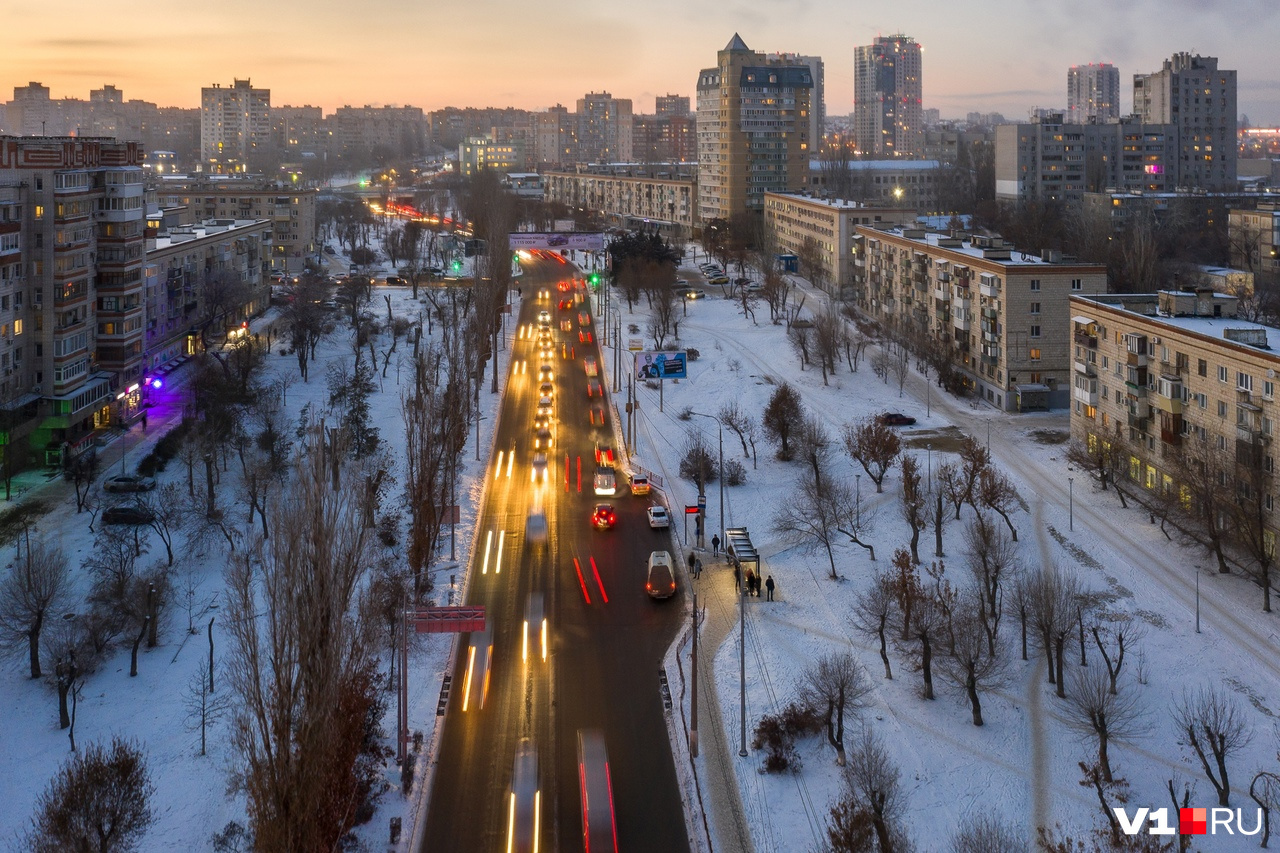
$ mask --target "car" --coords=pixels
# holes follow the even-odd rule
[[[615,461],[615,454],[613,449],[610,445],[597,442],[595,448],[595,459],[597,465],[612,465]]]
[[[327,245],[323,247],[324,253],[331,256],[336,255],[335,250],[330,246]]]
[[[730,281],[728,277],[724,275],[716,275],[708,278],[708,283],[715,285],[724,285],[729,284]]]
[[[605,416],[603,407],[598,405],[590,407],[589,416],[589,420],[590,424],[603,426],[605,423]]]
[[[554,371],[553,366],[549,363],[542,363],[539,369],[539,378],[543,381],[551,381],[554,376]]]
[[[548,539],[548,523],[545,513],[538,511],[529,513],[526,522],[526,542],[535,545],[541,545],[546,543]]]
[[[615,526],[616,520],[616,513],[613,506],[606,503],[595,506],[592,516],[592,523],[595,528],[599,530],[606,530],[611,529]]]
[[[877,420],[882,424],[888,426],[907,426],[916,424],[916,419],[898,412],[885,412],[878,416]]]
[[[762,292],[764,288],[763,285],[757,282],[750,282],[742,286],[742,290],[748,293],[758,293]]]
[[[670,527],[670,516],[665,506],[659,505],[653,505],[648,508],[647,512],[650,527],[654,529],[664,529]]]
[[[533,455],[531,477],[532,481],[536,483],[540,482],[545,483],[548,478],[548,458],[546,452],[538,452]]]
[[[632,474],[629,479],[630,492],[634,495],[649,495],[651,490],[650,482],[647,476],[636,474]]]
[[[539,387],[539,392],[542,398],[551,399],[554,395],[554,383],[543,381]]]
[[[386,279],[386,285],[391,286],[403,286],[408,284],[407,280],[399,276],[388,276]]]
[[[601,384],[598,380],[588,380],[587,387],[588,397],[604,396]]]
[[[539,312],[537,319],[539,324],[545,326],[549,325],[551,321],[551,316],[549,312],[545,310]]]
[[[483,709],[487,696],[489,686],[492,652],[492,636],[491,631],[487,626],[484,630],[471,632],[467,653],[467,662],[462,693],[462,711]]]
[[[544,359],[553,358],[553,347],[548,343],[546,344],[539,344],[538,352],[540,357]]]
[[[587,329],[581,329],[579,333],[579,339],[580,343],[593,343],[593,333]]]
[[[579,313],[578,317],[578,321],[581,326],[588,326],[591,322],[591,318],[588,312],[583,311]]]
[[[545,409],[549,410],[553,404],[552,396],[544,394],[539,397],[537,405],[539,410]]]
[[[741,286],[748,285],[752,283],[750,279],[741,277],[734,279],[734,284]]]
[[[435,277],[442,277],[444,274],[444,269],[437,266],[429,267],[424,271],[430,276]]]
[[[567,332],[571,332],[573,327],[572,320],[567,318],[561,320],[560,327],[561,331]]]
[[[155,520],[155,514],[147,508],[139,505],[122,505],[107,508],[102,515],[102,521],[106,524],[117,525],[142,525],[149,524]]]
[[[553,412],[553,406],[549,403],[545,405],[539,404],[536,410],[535,417],[545,417],[550,418]]]
[[[535,435],[535,449],[544,450],[548,450],[552,447],[553,435],[549,427],[543,427],[536,428]]]
[[[522,643],[522,660],[527,662],[531,655],[541,658],[544,663],[547,659],[548,645],[548,621],[546,615],[544,594],[540,592],[531,592],[527,598],[524,616],[524,635]]]
[[[569,240],[567,236],[559,234],[554,234],[547,237],[547,245],[552,247],[557,246],[564,246],[568,244]]]
[[[596,468],[594,479],[594,493],[598,496],[613,496],[616,492],[616,474],[612,467],[605,465],[601,465]]]
[[[591,357],[586,357],[584,360],[584,370],[588,378],[593,378],[598,376],[598,366],[595,358]]]
[[[582,820],[583,848],[589,851],[617,851],[617,833],[608,757],[603,733],[599,730],[580,729],[577,733],[577,750]]]
[[[571,310],[573,306],[573,301],[570,299],[563,299],[558,302],[558,309],[563,311],[564,310]]]
[[[545,289],[541,289],[538,293],[538,301],[545,301],[549,299],[549,290]]]
[[[645,588],[647,594],[653,599],[664,599],[672,597],[676,591],[676,581],[670,553],[666,551],[655,551],[650,554],[647,565]]]
[[[537,754],[531,739],[523,737],[519,742],[514,761],[511,787],[509,792],[507,841],[505,849],[511,853],[537,853],[541,846],[541,792],[539,787]]]
[[[126,492],[136,492],[149,491],[155,488],[157,482],[150,476],[116,475],[105,479],[103,483],[103,490],[107,492],[119,493]]]
[[[706,292],[700,289],[694,288],[690,288],[686,290],[680,291],[679,294],[683,298],[691,301],[703,299],[707,296]]]
[[[551,419],[548,414],[536,413],[534,419],[534,429],[536,430],[550,427]]]

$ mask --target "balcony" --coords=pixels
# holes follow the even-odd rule
[[[1077,387],[1073,389],[1073,399],[1089,406],[1097,406],[1099,401],[1099,395],[1097,389],[1097,382],[1092,383],[1092,390]]]
[[[951,297],[951,290],[949,286],[943,284],[939,284],[934,287],[933,294],[936,300],[949,301]]]
[[[1077,359],[1073,362],[1075,371],[1086,376],[1093,377],[1097,376],[1096,364],[1091,362]]]
[[[1000,293],[1000,288],[998,283],[981,282],[979,286],[979,292],[981,296],[994,299],[999,297]]]
[[[1078,330],[1074,332],[1073,338],[1075,343],[1090,349],[1096,349],[1098,344],[1097,337],[1082,331]]]
[[[1130,428],[1140,432],[1146,433],[1149,423],[1149,418],[1131,412],[1127,414],[1127,424]]]
[[[1152,394],[1151,403],[1154,408],[1171,415],[1180,416],[1183,411],[1183,402],[1179,391],[1177,396],[1166,396],[1157,392]]]
[[[1126,353],[1127,357],[1126,363],[1130,366],[1135,367],[1146,367],[1148,364],[1148,355],[1144,352],[1134,352],[1131,350]]]
[[[1148,390],[1145,384],[1137,384],[1132,382],[1126,381],[1127,396],[1131,399],[1138,399],[1145,400],[1148,394]]]
[[[967,312],[963,312],[957,311],[952,313],[952,322],[954,327],[958,330],[965,332],[969,332],[971,323]]]

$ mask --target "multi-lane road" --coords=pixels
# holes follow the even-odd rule
[[[521,281],[523,296],[487,479],[466,603],[485,605],[493,640],[491,680],[484,708],[462,707],[467,643],[460,642],[426,818],[423,851],[506,851],[509,795],[518,744],[527,737],[536,751],[541,795],[540,850],[569,851],[584,849],[576,738],[579,729],[601,729],[608,754],[619,851],[686,851],[689,847],[659,686],[660,662],[681,621],[684,585],[673,599],[654,602],[645,592],[646,561],[652,550],[668,550],[680,560],[667,531],[650,530],[646,513],[650,498],[631,495],[615,451],[618,494],[608,499],[593,494],[596,448],[614,446],[613,411],[598,395],[588,396],[588,382],[606,385],[599,344],[586,339],[591,302],[580,282],[566,293],[556,285],[571,278],[573,267],[537,260]],[[544,362],[553,368],[553,441],[544,482],[534,473],[534,423]],[[535,655],[522,661],[523,620],[530,593],[542,593],[549,622],[549,653],[545,663]],[[541,311],[549,312],[553,342],[551,359],[540,357],[536,332]],[[595,505],[611,502],[618,520],[612,530],[596,530],[590,521]],[[548,531],[544,544],[526,540],[529,513],[545,512]],[[590,380],[584,366],[589,356],[602,366],[600,379]]]

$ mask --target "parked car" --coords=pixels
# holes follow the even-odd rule
[[[324,253],[332,256],[336,254],[335,250],[330,246],[326,245],[323,249]]]
[[[676,590],[676,582],[670,554],[666,551],[653,551],[648,559],[645,589],[648,595],[655,599],[663,599],[672,597]]]
[[[385,283],[389,286],[404,286],[408,284],[407,280],[399,276],[388,276]]]
[[[647,511],[648,515],[649,526],[654,529],[662,529],[670,527],[670,516],[665,506],[657,505],[649,507]]]
[[[913,425],[917,422],[915,418],[896,412],[886,412],[878,416],[878,419],[881,424],[891,426],[904,426]]]
[[[147,508],[137,505],[123,505],[108,508],[103,512],[102,519],[105,524],[120,525],[142,525],[151,523],[155,518],[154,514]]]
[[[730,279],[722,274],[720,275],[716,275],[708,278],[708,283],[715,285],[725,285],[729,283]]]
[[[149,491],[155,488],[156,484],[154,478],[148,476],[118,475],[103,480],[103,491],[116,493]]]
[[[679,295],[683,298],[690,301],[704,299],[707,295],[705,291],[697,288],[690,288],[679,292]]]

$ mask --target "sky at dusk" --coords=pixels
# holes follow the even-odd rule
[[[1280,126],[1280,69],[1275,60],[1280,34],[1280,3],[1275,0],[990,0],[900,0],[891,4],[853,0],[691,1],[545,0],[539,3],[493,0],[447,3],[424,0],[314,0],[286,7],[243,0],[224,0],[214,6],[167,3],[124,10],[74,0],[59,4],[13,4],[6,12],[7,43],[0,52],[0,100],[10,99],[12,87],[36,80],[52,88],[52,97],[88,98],[88,90],[110,83],[122,88],[126,97],[185,107],[199,106],[200,87],[244,78],[271,90],[272,105],[320,105],[328,112],[341,105],[408,104],[429,110],[447,106],[569,107],[588,90],[632,99],[635,112],[652,112],[656,94],[694,95],[697,72],[710,64],[736,31],[753,50],[817,55],[825,59],[826,111],[833,116],[852,111],[852,50],[877,36],[903,32],[924,46],[924,108],[938,108],[944,118],[963,118],[968,111],[996,111],[1023,120],[1031,107],[1064,107],[1067,66],[1110,61],[1120,69],[1123,112],[1131,110],[1133,73],[1156,71],[1176,51],[1218,56],[1221,67],[1238,70],[1238,108],[1255,125]]]

